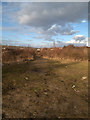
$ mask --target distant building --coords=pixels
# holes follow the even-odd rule
[[[49,50],[54,50],[52,48]]]
[[[38,47],[37,52],[40,52],[40,49]]]

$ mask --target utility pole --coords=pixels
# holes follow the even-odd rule
[[[53,42],[53,47],[55,48],[56,47],[55,40]]]
[[[30,43],[28,43],[28,50],[29,48],[30,47],[31,47]],[[29,42],[33,40],[28,40]]]

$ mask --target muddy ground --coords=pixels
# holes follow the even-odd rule
[[[63,60],[60,61],[56,60],[38,59],[34,61],[30,61],[19,63],[14,63],[6,65],[3,65],[2,75],[3,79],[3,118],[87,118],[88,116],[88,65],[88,61],[80,62],[69,61]]]

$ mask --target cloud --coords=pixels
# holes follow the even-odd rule
[[[81,22],[84,23],[88,21],[84,20]]]
[[[65,43],[72,44],[80,46],[88,46],[89,45],[88,42],[88,37],[86,38],[85,36],[81,35],[77,35],[74,37],[75,39],[68,41]]]
[[[84,20],[88,20],[88,3],[78,2],[73,3],[73,2],[42,2],[26,2],[22,3],[24,2],[12,3],[12,2],[4,5],[3,3],[3,14],[7,15],[8,18],[12,16],[13,16],[13,20],[16,20],[19,24],[24,25],[36,27],[41,27],[45,29],[49,28],[53,25],[57,23],[57,25],[61,25],[62,26],[68,23],[73,23],[80,22]]]
[[[53,36],[62,35],[72,35],[77,33],[78,32],[80,31],[74,31],[72,26],[69,24],[65,26],[62,27],[62,26],[54,24],[55,25],[52,25],[49,29],[37,28],[37,29],[34,27],[30,27],[26,26],[22,27],[21,26],[15,27],[2,27],[3,32],[4,31],[8,31],[15,32],[19,34],[27,35],[31,33],[37,33],[37,36],[33,36],[33,38],[38,39],[42,39],[48,41],[54,41]]]
[[[76,44],[80,46],[79,44],[83,45],[82,46],[86,45],[84,46],[88,46],[88,38],[87,38],[83,35],[77,35],[73,37],[73,40],[69,41],[66,42],[72,44],[76,45]]]
[[[72,38],[77,41],[81,41],[85,39],[86,37],[83,35],[77,35]]]
[[[70,45],[79,46],[89,46],[86,44],[88,43],[84,41],[80,42],[78,41],[77,43],[75,40],[71,40],[71,41],[64,42],[60,41],[55,42],[55,46],[58,47],[62,47]],[[49,43],[49,47],[51,44],[51,47],[54,47],[54,44],[53,43]]]
[[[84,19],[87,20],[88,18],[88,3],[71,3],[67,3],[59,2],[61,3],[54,2],[48,3],[50,2],[37,2],[33,3],[23,2],[25,3],[21,2],[23,3],[9,3],[5,5],[3,5],[3,15],[7,16],[8,20],[12,20],[15,21],[21,25],[31,27],[29,28],[33,27],[35,29],[44,29],[40,31],[42,32],[43,30],[44,37],[46,33],[47,34],[50,36],[51,34],[56,35],[57,33],[63,35],[72,35],[77,33],[79,31],[74,31],[72,27],[71,25],[70,27],[70,23],[74,23],[83,21]]]
[[[53,24],[50,28],[46,30],[41,28],[42,29],[38,29],[37,27],[37,31],[39,31],[36,33],[40,34],[36,37],[35,38],[39,39],[43,39],[47,41],[54,41],[53,36],[62,35],[72,35],[77,33],[78,32],[80,31],[74,31],[72,26],[69,24],[65,26],[62,27],[62,26],[54,24],[54,26]]]
[[[54,42],[55,42],[55,46],[58,47],[62,47],[70,45],[79,46],[90,46],[90,43],[89,45],[90,41],[87,40],[90,39],[90,38],[85,38],[85,39],[81,41],[77,40],[74,40],[74,39],[66,42],[62,41],[56,41],[57,42],[54,41],[48,43],[43,45],[44,47],[48,47],[46,46],[50,47],[54,47]]]
[[[17,13],[17,18],[19,23],[25,25],[39,27],[43,27],[44,29],[49,28],[53,25],[57,23],[58,25],[62,25],[62,26],[68,23],[80,22],[84,19],[88,20],[88,3],[72,3],[74,2],[70,3],[57,3],[53,2],[55,3],[25,3],[20,5],[20,9]]]
[[[61,34],[64,35],[72,35],[77,33],[78,32],[80,31],[76,31],[72,30],[69,32],[65,32]]]
[[[16,32],[20,30],[18,27],[3,27],[1,28],[0,26],[0,30],[7,31],[16,31]]]
[[[63,2],[50,2],[52,3],[46,2],[29,2],[31,3],[26,2],[12,3],[11,2],[9,3],[3,4],[3,21],[7,21],[10,23],[14,23],[19,25],[16,27],[3,27],[3,31],[11,31],[18,32],[24,34],[30,34],[35,33],[38,35],[36,36],[32,36],[37,39],[42,39],[48,41],[54,41],[54,37],[55,37],[58,35],[73,35],[79,32],[77,29],[75,32],[73,25],[72,27],[72,23],[80,23],[84,20],[87,20],[88,18],[88,3],[77,2],[73,3]],[[77,36],[73,39],[76,40],[82,40],[85,38]],[[63,42],[62,44],[64,44]]]
[[[72,26],[69,24],[68,24],[64,26],[56,25],[57,24],[53,25],[52,24],[51,28],[47,29],[50,31],[53,31],[58,34],[58,33],[62,35],[72,35],[77,33],[78,32],[80,31],[75,31],[73,30],[73,26]]]

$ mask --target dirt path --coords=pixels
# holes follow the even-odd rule
[[[21,63],[17,64],[7,65],[3,67],[3,117],[10,118],[87,118],[88,116],[88,104],[87,95],[88,97],[87,88],[87,79],[85,80],[81,80],[82,76],[85,75],[86,77],[87,70],[86,66],[82,63],[65,63],[56,61],[52,61],[43,59],[38,59],[38,60],[25,63]],[[83,66],[84,70],[81,70]],[[72,75],[71,73],[72,70]]]

